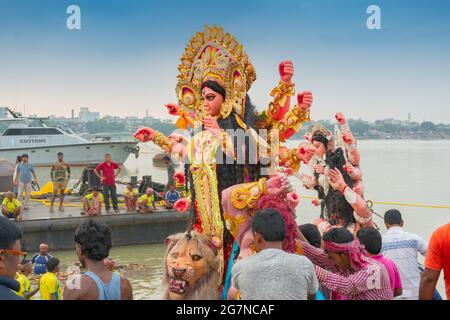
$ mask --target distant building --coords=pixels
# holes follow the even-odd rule
[[[90,109],[86,107],[82,107],[81,109],[80,107],[79,117],[80,121],[84,123],[97,120],[100,119],[100,113],[98,112],[92,112],[88,110]]]

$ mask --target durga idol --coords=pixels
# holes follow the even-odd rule
[[[256,158],[251,156],[250,150],[254,144],[259,148],[267,147],[258,132],[262,129],[279,133],[279,140],[282,144],[300,130],[303,122],[309,121],[309,110],[312,103],[312,94],[308,91],[299,93],[296,97],[297,102],[291,109],[291,97],[295,95],[295,86],[292,82],[294,67],[291,61],[282,61],[279,66],[280,81],[270,94],[273,98],[265,111],[257,112],[249,97],[248,92],[256,78],[256,72],[241,44],[232,36],[220,27],[206,27],[203,32],[198,32],[189,41],[182,56],[176,88],[178,104],[168,104],[169,113],[178,116],[177,127],[189,133],[189,138],[175,134],[167,136],[150,128],[141,128],[135,133],[135,137],[142,142],[152,141],[174,157],[178,157],[185,163],[186,189],[189,196],[185,201],[191,214],[192,229],[208,237],[217,249],[219,261],[219,287],[225,278],[226,268],[236,234],[235,221],[224,212],[222,205],[222,191],[239,184],[249,183],[249,193],[240,195],[242,201],[248,203],[266,194],[285,193],[290,192],[285,178],[279,175],[265,176],[261,170],[264,166],[257,153]],[[284,148],[285,152],[276,155],[280,163],[298,167],[299,162],[308,162],[314,151],[300,152],[299,148],[290,149]],[[241,130],[250,138],[241,144],[236,137],[229,134],[230,130]]]

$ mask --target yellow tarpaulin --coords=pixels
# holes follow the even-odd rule
[[[43,185],[39,191],[32,191],[31,194],[32,197],[36,197],[53,193],[53,185],[52,181],[50,181]],[[66,194],[71,194],[72,190],[73,189],[67,188],[66,188],[64,192]]]

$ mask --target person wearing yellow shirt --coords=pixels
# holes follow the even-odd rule
[[[41,300],[62,300],[62,292],[61,283],[56,274],[59,272],[59,265],[60,261],[58,259],[53,257],[53,258],[49,259],[47,263],[47,273],[41,276],[39,283],[39,288]]]
[[[147,188],[146,190],[146,194],[142,195],[139,200],[139,207],[140,213],[151,213],[156,209],[154,197],[154,192],[152,188]]]
[[[7,191],[6,195],[1,204],[1,207],[2,213],[5,217],[10,219],[14,219],[18,222],[22,221],[23,211],[23,207],[20,201],[16,199],[14,193]]]
[[[101,214],[101,210],[104,202],[104,197],[102,193],[100,193],[100,189],[96,186],[89,195],[88,193],[83,199],[83,204],[84,214],[96,216]]]
[[[28,300],[32,300],[32,298],[39,290],[39,286],[33,290],[30,281],[28,277],[32,272],[32,262],[29,260],[23,260],[20,264],[20,270],[16,275],[16,279],[20,284],[20,290],[18,291],[18,295]]]
[[[133,188],[133,185],[130,183],[128,183],[124,192],[125,205],[128,212],[134,212],[137,210],[138,204],[139,193],[137,189]]]

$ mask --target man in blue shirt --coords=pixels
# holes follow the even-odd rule
[[[28,155],[23,153],[22,158],[22,162],[17,165],[16,172],[16,176],[14,184],[19,186],[18,191],[18,200],[23,203],[24,209],[28,209],[29,200],[32,188],[31,186],[32,176],[37,184],[37,178],[34,169],[33,165],[29,162]],[[25,201],[23,201],[24,197],[22,196],[25,191]]]
[[[14,279],[17,273],[21,260],[26,254],[21,249],[20,239],[22,238],[22,232],[15,223],[6,219],[0,217],[0,300],[24,300],[24,298],[15,293],[20,290],[20,283]]]
[[[34,273],[38,275],[41,274],[45,274],[47,271],[46,265],[48,260],[53,257],[48,253],[48,245],[43,243],[40,246],[40,252],[36,254],[32,257],[31,262],[35,264],[34,269]]]
[[[165,207],[168,209],[172,209],[174,205],[175,202],[180,199],[180,194],[179,192],[175,190],[175,186],[174,185],[170,185],[170,190],[166,192],[165,197]]]

